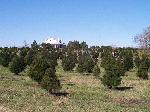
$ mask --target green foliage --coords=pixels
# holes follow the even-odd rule
[[[109,62],[108,58],[111,56],[112,56],[112,47],[108,46],[102,46],[101,49],[101,65],[104,69],[106,67]]]
[[[144,79],[148,79],[148,74],[149,64],[149,60],[147,56],[148,55],[143,55],[141,61],[140,59],[140,64],[138,68],[137,75],[139,78]]]
[[[134,66],[133,59],[133,50],[130,48],[118,48],[114,50],[114,56],[117,60],[118,58],[122,61],[124,68],[124,70],[127,71],[131,70]]]
[[[92,71],[94,67],[95,63],[88,52],[83,52],[85,53],[81,53],[79,56],[78,64],[77,69],[78,72],[80,73],[84,72],[88,73],[92,73]]]
[[[11,72],[16,74],[17,75],[25,69],[25,64],[23,58],[17,55],[12,59],[12,62],[10,62],[9,67],[9,68]]]
[[[82,41],[84,42],[79,43],[79,41],[69,41],[68,45],[67,46],[68,49],[71,50],[82,50],[80,49],[84,50],[88,48],[88,44],[87,46],[86,42]]]
[[[140,56],[139,58],[138,54],[136,54],[134,60],[134,61],[136,68],[139,68],[140,64]]]
[[[94,67],[95,64],[92,58],[90,57],[85,57],[85,60],[83,64],[84,70],[84,71],[88,73],[92,73],[92,71]]]
[[[121,84],[121,79],[122,81],[121,75],[122,77],[123,73],[120,68],[117,62],[116,63],[116,59],[113,57],[109,57],[108,60],[109,58],[109,62],[105,67],[105,72],[106,72],[101,79],[103,85],[108,87],[110,89],[113,87],[115,87]]]
[[[76,54],[69,51],[68,51],[64,57],[63,56],[62,62],[62,66],[65,72],[66,71],[72,71],[75,66],[76,62]]]
[[[41,86],[50,92],[54,92],[60,89],[61,89],[60,83],[56,75],[55,74],[55,70],[51,68],[47,68],[42,78],[41,85]]]
[[[39,83],[42,87],[46,89],[50,92],[56,91],[55,90],[60,88],[60,85],[59,80],[58,80],[56,75],[55,72],[56,71],[55,68],[57,64],[57,58],[56,56],[57,54],[53,48],[47,44],[42,44],[38,51],[38,52],[33,62],[30,67],[29,73],[28,74],[31,78]]]
[[[88,49],[92,58],[95,62],[96,64],[98,61],[98,60],[100,52],[100,47],[98,46],[93,46]]]
[[[44,74],[46,70],[46,69],[50,67],[46,60],[42,58],[38,57],[38,58],[34,60],[33,64],[31,64],[29,72],[29,75],[31,78],[39,83],[40,83]]]
[[[134,67],[133,58],[133,53],[130,49],[126,49],[124,55],[124,61],[123,59],[124,63],[124,68],[127,72],[128,71]]]
[[[31,64],[36,56],[38,52],[39,46],[35,40],[34,41],[31,45],[31,47],[26,54],[26,56],[24,58],[25,62],[27,65],[31,65]]]
[[[28,65],[32,65],[30,64],[32,63],[34,59],[36,54],[33,50],[34,49],[30,49],[24,59],[26,64]]]
[[[95,65],[93,69],[93,75],[97,77],[99,77],[99,76],[101,72],[99,67],[97,66],[99,65]]]
[[[4,67],[8,67],[9,63],[10,61],[11,63],[12,55],[12,54],[9,48],[5,47],[4,49],[3,47],[1,51],[0,49],[0,64],[4,66]]]
[[[137,72],[137,76],[142,79],[148,79],[148,69],[146,68],[142,65],[140,65]]]

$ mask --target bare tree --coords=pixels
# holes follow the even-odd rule
[[[140,47],[146,50],[148,50],[150,46],[150,27],[147,27],[143,32],[142,34],[139,34],[134,37],[134,41],[139,44]]]

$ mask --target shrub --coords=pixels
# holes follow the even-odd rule
[[[62,89],[61,88],[60,83],[56,75],[55,74],[55,70],[51,69],[52,68],[47,68],[41,82],[41,86],[47,90],[52,93],[57,91],[58,90]]]
[[[30,49],[24,59],[26,64],[27,65],[31,65],[31,64],[33,61],[35,57],[36,53],[31,49]]]
[[[105,73],[101,79],[103,85],[108,87],[110,89],[117,86],[121,84],[121,80],[122,80],[121,76],[124,75],[121,73],[123,73],[119,68],[116,61],[113,57],[109,57],[109,62],[105,68]]]
[[[43,58],[38,58],[34,60],[33,64],[31,64],[29,72],[29,75],[31,78],[39,83],[40,83],[44,74],[46,70],[46,69],[50,67],[46,60]]]
[[[2,50],[0,52],[0,64],[5,67],[9,67],[8,66],[11,61],[12,56],[11,52],[9,48],[5,47],[6,48],[2,48]]]
[[[97,77],[99,77],[99,76],[101,72],[99,67],[97,66],[99,65],[95,65],[93,69],[93,75]]]
[[[138,68],[137,75],[139,78],[144,79],[148,79],[148,74],[149,64],[149,60],[147,55],[143,55],[141,61],[140,59],[140,64]]]
[[[139,68],[140,64],[140,59],[138,55],[136,53],[135,59],[134,57],[134,61],[136,68]]]
[[[148,68],[143,66],[144,65],[140,65],[140,67],[139,67],[137,72],[137,76],[142,79],[148,79]]]
[[[78,62],[77,71],[80,73],[84,72],[88,73],[92,73],[92,71],[94,67],[95,64],[93,60],[89,54],[90,53],[84,53],[80,55],[79,58]]]
[[[124,63],[124,68],[127,72],[128,71],[134,67],[133,58],[133,54],[131,50],[126,49],[124,56],[124,61],[123,59]]]
[[[48,45],[44,44],[42,44],[42,45],[39,49],[37,54],[33,62],[30,67],[29,72],[30,73],[28,73],[31,78],[36,81],[44,88],[50,92],[55,92],[53,91],[57,90],[61,88],[60,86],[60,83],[55,73],[56,72],[55,68],[57,64],[57,59],[55,54],[56,54],[55,50]]]
[[[9,67],[9,68],[11,72],[16,74],[17,75],[25,69],[25,64],[23,58],[22,58],[17,55],[12,59],[12,62],[10,62]]]
[[[66,55],[63,57],[62,62],[62,66],[64,70],[65,71],[72,71],[75,66],[76,62],[76,60],[74,54],[68,51]]]

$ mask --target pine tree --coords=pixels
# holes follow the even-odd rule
[[[46,60],[46,59],[39,57],[37,57],[31,65],[30,67],[29,74],[29,75],[31,78],[39,83],[40,83],[44,74],[46,70],[46,69],[50,67]]]
[[[36,81],[44,88],[50,92],[54,92],[55,90],[59,90],[61,88],[59,80],[58,80],[56,75],[55,72],[56,72],[55,68],[57,64],[57,59],[56,55],[57,55],[55,50],[50,46],[46,44],[42,44],[38,51],[38,52],[33,62],[30,67],[29,73],[28,73],[31,78]]]
[[[121,80],[122,80],[121,76],[123,75],[118,66],[115,58],[113,57],[109,57],[108,60],[109,58],[109,62],[105,68],[105,73],[101,79],[103,85],[108,87],[110,89],[117,86],[121,84]]]
[[[36,54],[33,50],[34,49],[30,49],[24,59],[26,64],[28,65],[32,65],[30,64],[32,63],[34,59]]]
[[[78,72],[81,73],[85,72],[88,73],[92,73],[92,71],[94,67],[95,63],[91,57],[88,52],[83,52],[85,53],[81,53],[79,56],[78,64],[77,69]]]
[[[76,62],[76,58],[75,54],[74,54],[70,51],[68,51],[66,55],[63,57],[62,62],[62,66],[65,72],[66,71],[72,71],[75,66]]]
[[[125,49],[123,59],[124,64],[124,68],[127,72],[128,71],[134,67],[133,58],[133,54],[131,50],[129,49]]]
[[[108,46],[102,46],[101,49],[101,67],[105,68],[109,62],[108,58],[112,56],[113,52],[112,51],[112,47]]]
[[[55,92],[56,92],[61,89],[61,87],[60,82],[55,74],[55,70],[54,70],[51,68],[47,68],[44,75],[43,76],[41,83],[42,87],[46,89],[47,90],[52,93]]]
[[[99,67],[97,66],[99,65],[95,65],[93,69],[93,75],[99,78],[99,76],[101,72]]]
[[[17,75],[25,69],[25,64],[22,57],[19,57],[17,54],[12,60],[12,62],[10,62],[9,68],[11,72],[16,74]]]
[[[86,55],[85,58],[84,65],[83,63],[84,71],[87,73],[92,73],[93,69],[95,64],[94,61],[90,56]]]
[[[139,68],[140,64],[140,56],[139,58],[138,54],[136,54],[134,60],[134,61],[136,68]]]
[[[2,50],[0,52],[0,64],[5,67],[8,67],[9,63],[11,62],[12,56],[11,52],[9,48],[5,47],[6,48],[2,48]]]
[[[141,61],[140,59],[140,64],[138,68],[137,75],[139,78],[144,79],[148,79],[148,74],[149,64],[149,60],[147,55],[143,55]]]

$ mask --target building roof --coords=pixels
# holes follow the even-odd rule
[[[57,45],[62,44],[61,41],[61,40],[53,38],[48,38],[50,39],[45,39],[47,40],[43,43],[49,44],[47,43],[54,45],[52,44]]]

